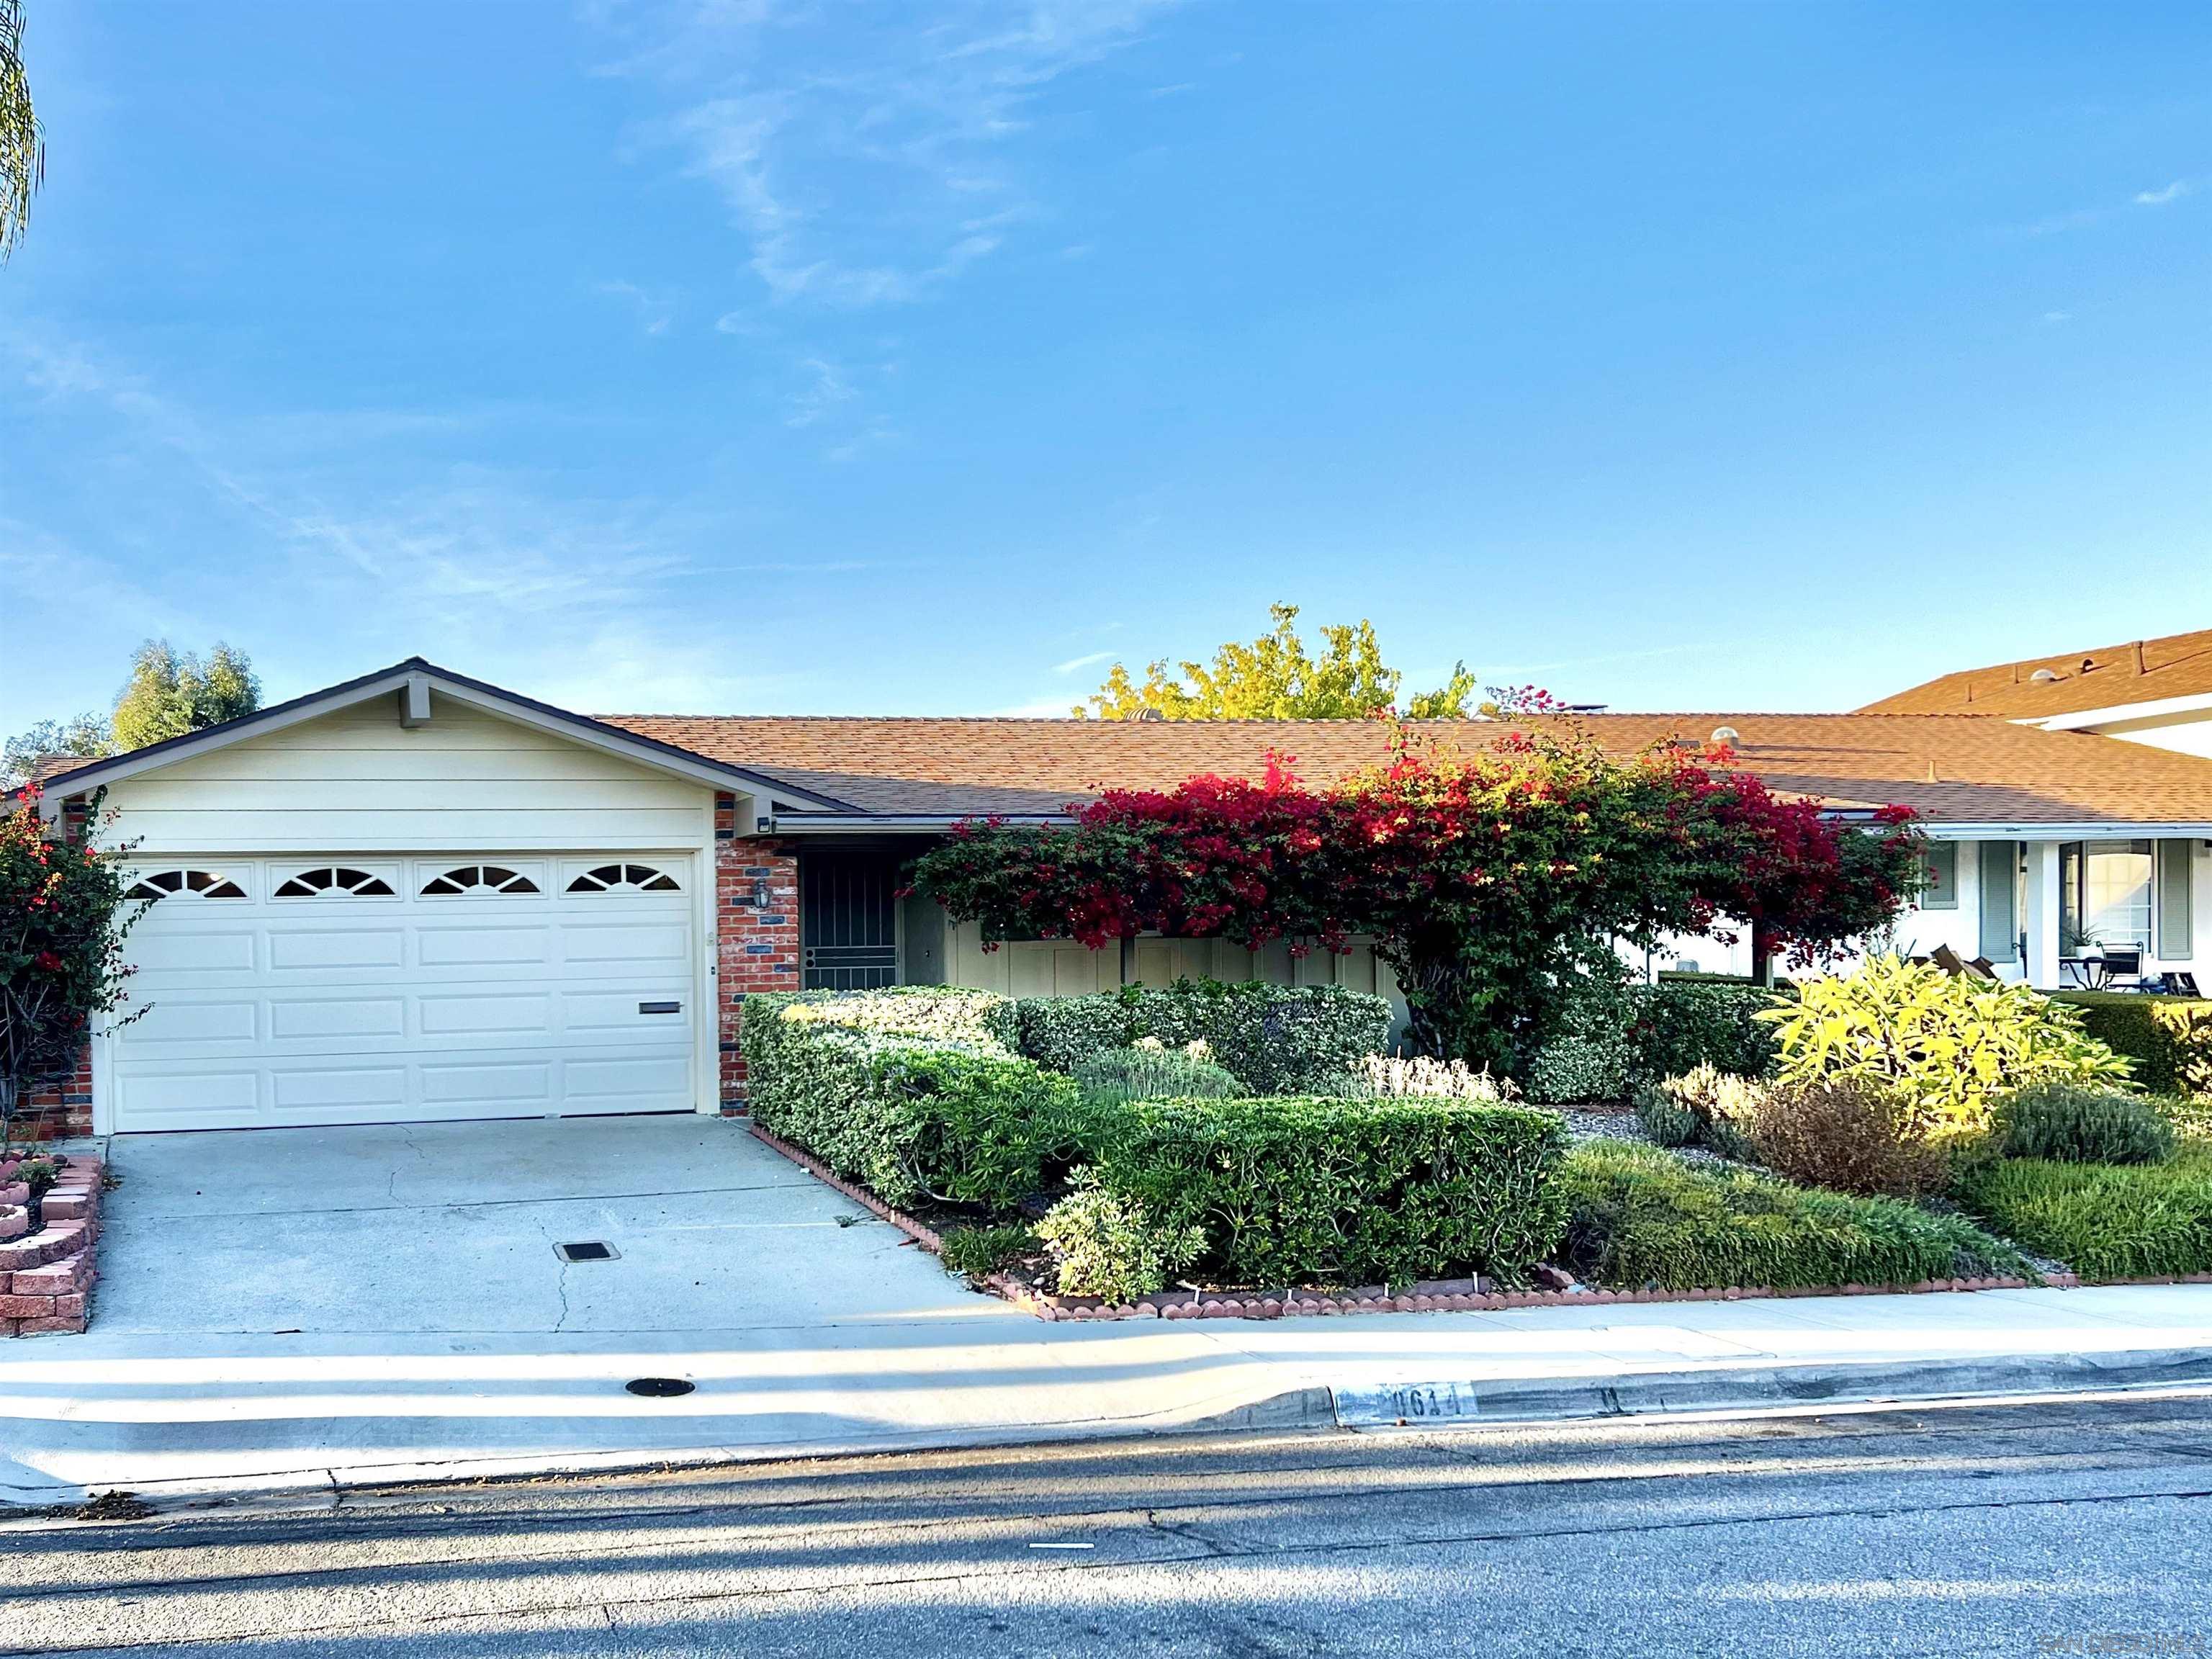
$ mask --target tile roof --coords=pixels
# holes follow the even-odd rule
[[[1869,704],[1861,714],[1976,714],[2014,719],[2054,715],[2159,699],[2212,694],[2212,629],[2150,640],[1953,672]],[[2039,671],[2048,671],[2057,678],[2039,684],[2032,677]]]
[[[1386,759],[1389,727],[1370,721],[1107,722],[1070,720],[610,715],[605,721],[711,758],[746,766],[875,814],[1049,813],[1102,787],[1168,787],[1192,775],[1256,775],[1270,750],[1292,758],[1301,777],[1324,783]],[[1739,764],[1777,789],[1844,808],[1905,804],[1933,823],[2212,824],[2212,761],[2089,734],[2052,732],[1988,719],[1871,714],[1626,714],[1577,717],[1603,746],[1622,754],[1669,737],[1702,745],[1720,726],[1736,730]],[[1472,749],[1504,730],[1492,722],[1420,722],[1416,731]]]

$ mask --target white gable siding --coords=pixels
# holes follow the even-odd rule
[[[713,790],[433,693],[430,721],[410,730],[400,726],[394,701],[380,698],[121,781],[108,793],[118,836],[141,842],[147,851],[353,851],[695,848],[711,846]]]

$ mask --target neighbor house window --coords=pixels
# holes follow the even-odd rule
[[[2148,840],[2063,843],[2061,848],[2061,941],[2063,954],[2078,956],[2112,947],[2151,950],[2154,844]]]
[[[1957,884],[1958,842],[1932,842],[1927,844],[1923,854],[1927,884],[1917,901],[1920,909],[1957,909],[1959,902]]]

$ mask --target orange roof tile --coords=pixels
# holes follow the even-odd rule
[[[1866,705],[1861,714],[1976,714],[2010,719],[2048,716],[2171,697],[2212,695],[2212,629],[2146,641],[1953,672]],[[2045,671],[2054,678],[2039,683],[2033,677]]]
[[[1085,721],[1077,720],[614,715],[607,722],[716,760],[750,768],[875,814],[1048,813],[1103,787],[1169,787],[1193,775],[1257,775],[1269,750],[1291,757],[1301,777],[1323,783],[1387,759],[1389,726],[1371,721]],[[2089,734],[2052,732],[1988,719],[1872,714],[1657,714],[1577,716],[1605,748],[1623,754],[1666,738],[1702,745],[1719,726],[1735,729],[1738,764],[1778,790],[1847,809],[1905,804],[1933,823],[2212,824],[2212,761]],[[1492,722],[1420,722],[1421,734],[1473,749],[1508,729]]]

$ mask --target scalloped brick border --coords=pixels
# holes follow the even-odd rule
[[[99,1158],[72,1152],[43,1203],[47,1224],[35,1236],[23,1231],[27,1220],[20,1206],[28,1192],[18,1183],[0,1188],[0,1337],[23,1337],[52,1333],[82,1333],[89,1322],[105,1169]]]
[[[1108,1304],[1093,1298],[1048,1297],[1006,1274],[991,1274],[979,1282],[992,1293],[1047,1322],[1213,1318],[1270,1319],[1409,1312],[1484,1311],[1523,1308],[1972,1291],[2030,1288],[2034,1282],[2021,1277],[1930,1279],[1910,1285],[1848,1285],[1836,1287],[1729,1287],[1680,1291],[1483,1291],[1391,1296],[1365,1295],[1224,1296],[1194,1293],[1147,1297],[1131,1304]],[[749,1132],[765,1146],[906,1234],[933,1254],[942,1255],[942,1238],[934,1230],[884,1203],[870,1191],[841,1177],[811,1155],[753,1124]],[[2212,1273],[2100,1281],[2109,1284],[2212,1283]],[[2079,1288],[2076,1275],[2051,1274],[2042,1282],[2049,1287]]]

